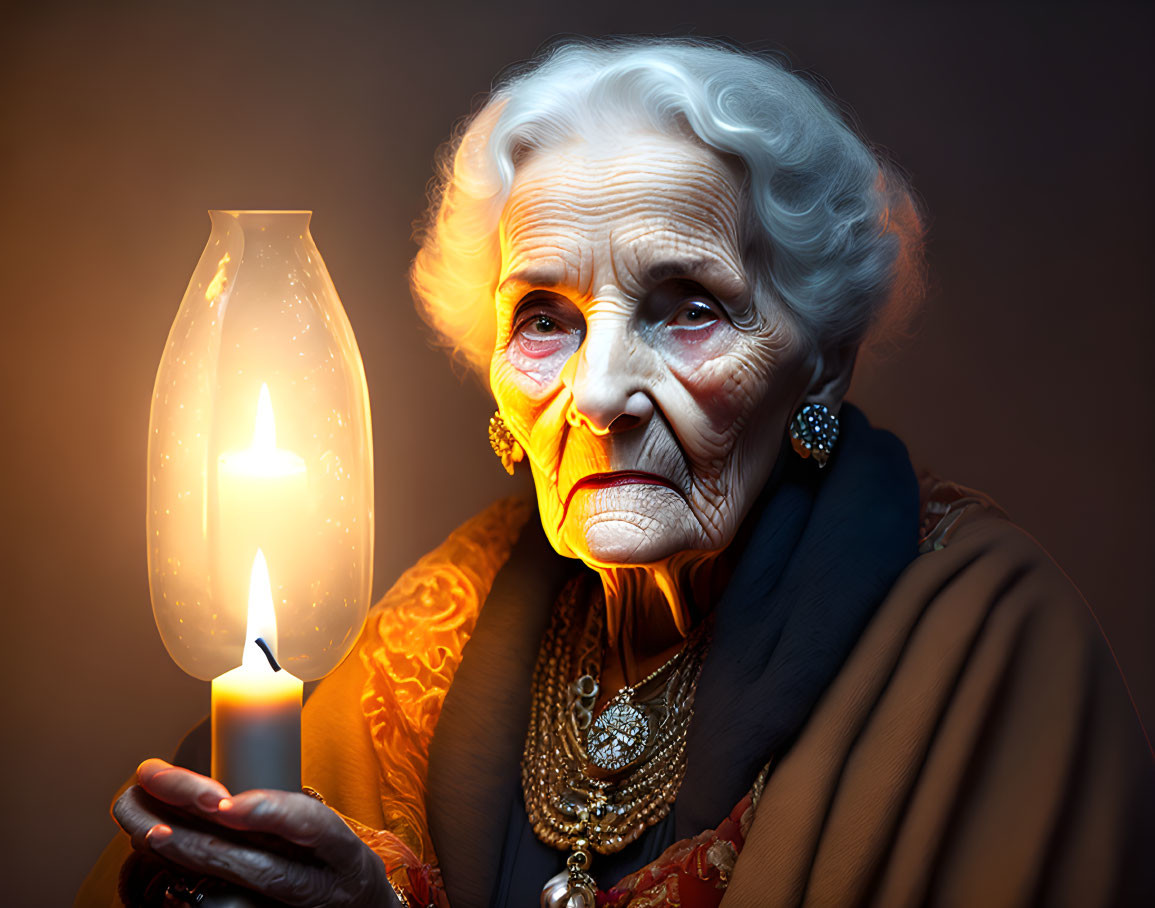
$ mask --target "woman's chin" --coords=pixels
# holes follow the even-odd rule
[[[592,566],[603,567],[650,564],[671,557],[679,552],[700,547],[701,542],[693,531],[693,519],[685,500],[673,490],[657,486],[633,486],[634,494],[621,494],[625,489],[604,489],[578,493],[574,498],[562,529],[562,535],[568,548],[579,558]]]

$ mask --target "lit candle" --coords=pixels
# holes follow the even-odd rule
[[[150,597],[157,626],[169,654],[184,671],[213,685],[214,772],[233,790],[258,785],[299,786],[299,717],[302,681],[323,678],[347,656],[365,619],[372,586],[373,519],[372,440],[367,385],[352,329],[308,228],[309,211],[212,211],[213,230],[176,314],[155,379],[149,421],[146,523]]]
[[[212,775],[234,793],[255,788],[270,788],[295,791],[300,789],[301,777],[300,765],[302,681],[276,666],[277,630],[268,569],[263,553],[259,548],[253,562],[250,580],[246,639],[241,666],[213,679],[211,715],[212,737]]]

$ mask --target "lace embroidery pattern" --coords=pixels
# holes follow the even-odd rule
[[[462,649],[474,629],[481,604],[520,531],[533,512],[530,501],[517,499],[499,501],[457,529],[447,540],[406,572],[370,613],[360,654],[367,676],[361,703],[381,769],[383,809],[387,828],[423,864],[435,861],[424,814],[429,747],[444,698],[461,659]]]

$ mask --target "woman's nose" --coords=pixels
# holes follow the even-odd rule
[[[575,368],[570,385],[572,397],[566,420],[573,426],[584,426],[597,435],[624,432],[647,423],[654,411],[654,405],[646,386],[645,375],[646,352],[638,340],[628,336],[628,332],[619,328],[596,331],[592,327],[575,357]]]

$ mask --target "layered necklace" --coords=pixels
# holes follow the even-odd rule
[[[553,847],[570,850],[565,869],[545,884],[541,905],[594,908],[597,887],[589,872],[593,852],[608,854],[619,851],[668,814],[684,776],[686,740],[697,682],[709,641],[704,621],[673,657],[641,680],[620,690],[595,714],[605,641],[605,608],[599,598],[582,609],[578,601],[583,578],[576,578],[563,589],[541,646],[533,678],[530,722],[522,760],[522,786],[528,817],[538,838]]]

